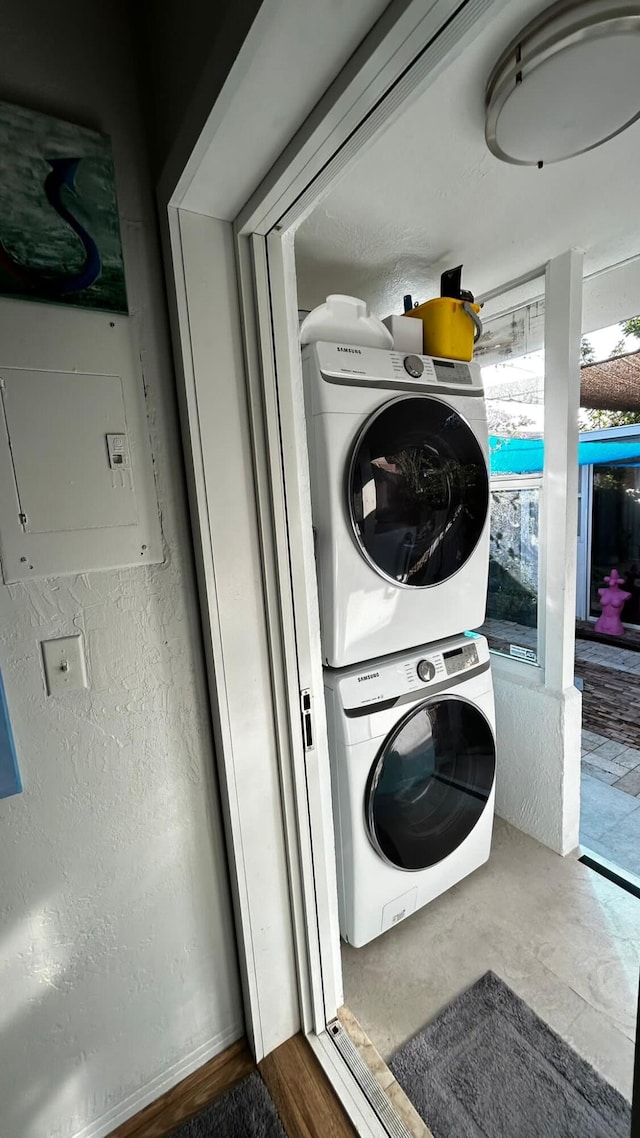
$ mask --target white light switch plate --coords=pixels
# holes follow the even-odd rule
[[[63,637],[42,642],[42,653],[48,695],[61,694],[67,691],[82,689],[88,687],[82,635]]]

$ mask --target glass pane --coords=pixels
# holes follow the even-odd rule
[[[405,585],[423,587],[439,583],[454,574],[470,556],[482,533],[488,502],[488,484],[483,454],[471,428],[446,404],[429,396],[403,398],[386,405],[366,430],[356,447],[349,474],[348,498],[354,530],[363,551],[380,574]]]
[[[508,654],[513,654],[513,646],[523,650],[515,655],[527,662],[535,663],[537,658],[538,574],[539,487],[513,487],[509,489],[491,489],[491,528],[487,620],[483,628],[493,649]]]
[[[474,828],[485,806],[493,784],[495,769],[495,750],[491,727],[477,708],[461,700],[450,698],[420,706],[404,720],[395,736],[386,744],[372,771],[367,792],[367,814],[370,836],[376,849],[393,865],[409,870],[418,870],[435,864],[456,849]]]
[[[487,321],[477,352],[482,368],[489,431],[491,504],[490,555],[486,621],[481,630],[486,636],[492,649],[534,665],[538,663],[538,544],[541,483],[544,458],[544,302],[539,300]]]
[[[595,465],[593,472],[593,495],[590,609],[592,616],[601,616],[598,589],[605,587],[605,579],[614,567],[624,580],[623,590],[631,594],[623,606],[621,616],[624,623],[640,625],[640,465],[618,466]]]

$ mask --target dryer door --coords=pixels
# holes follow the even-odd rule
[[[411,871],[428,868],[452,853],[473,830],[487,804],[495,776],[495,744],[492,729],[484,714],[473,704],[459,697],[443,696],[421,704],[405,717],[386,740],[370,772],[365,798],[365,811],[369,838],[379,855],[394,867]]]
[[[488,472],[484,455],[471,427],[450,405],[433,396],[403,396],[384,405],[367,423],[356,443],[348,472],[348,506],[356,539],[364,556],[378,573],[397,584],[413,587],[425,587],[441,583],[460,569],[477,545],[486,522],[489,500]]]

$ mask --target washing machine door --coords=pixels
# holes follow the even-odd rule
[[[445,696],[422,703],[405,716],[384,743],[370,772],[365,797],[365,811],[369,838],[383,860],[400,869],[415,871],[433,866],[454,851],[473,830],[487,804],[495,776],[495,744],[492,728],[483,713],[473,704],[459,697]]]
[[[394,583],[417,588],[438,584],[457,572],[474,551],[485,525],[490,500],[486,459],[470,425],[448,404],[433,396],[402,396],[384,405],[367,423],[355,445],[347,476],[348,506],[355,536],[363,554],[376,571]]]

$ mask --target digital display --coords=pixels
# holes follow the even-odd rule
[[[455,369],[456,363],[452,361],[437,359],[433,362],[439,366],[451,368]]]
[[[460,646],[460,648],[444,653],[444,659],[448,659],[464,654],[464,648]]]

